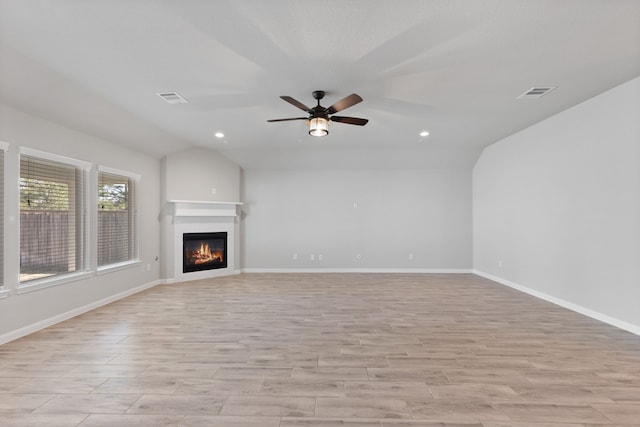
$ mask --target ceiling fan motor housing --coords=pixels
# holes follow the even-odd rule
[[[329,120],[328,109],[320,106],[320,100],[324,98],[325,92],[320,90],[312,91],[313,98],[317,100],[317,105],[309,110],[310,114],[309,119],[318,118],[323,118]]]

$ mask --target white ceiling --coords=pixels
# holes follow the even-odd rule
[[[640,0],[314,0],[209,0],[0,0],[0,102],[159,157],[194,145],[216,149],[246,168],[370,168],[469,167],[485,146],[615,86],[640,75]],[[304,121],[266,123],[267,119],[304,116],[303,112],[278,98],[285,94],[313,107],[312,90],[326,90],[325,107],[355,91],[365,101],[338,114],[370,119],[365,127],[333,123],[326,138],[309,137]],[[515,98],[534,86],[559,86],[539,100],[519,100]],[[175,90],[191,102],[170,106],[155,93]],[[432,133],[427,139],[417,136],[424,128]],[[213,137],[215,131],[225,132],[224,140]]]

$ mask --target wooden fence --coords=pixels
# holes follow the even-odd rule
[[[82,252],[76,237],[76,228],[69,215],[68,211],[22,211],[20,218],[20,259],[21,273],[42,273],[57,274],[76,270],[76,259],[80,259]],[[130,235],[129,214],[125,211],[98,211],[98,265],[103,265],[130,260]]]
[[[20,264],[22,273],[48,272],[53,274],[62,272],[75,270],[75,245],[70,245],[70,235],[74,230],[70,230],[69,215],[67,211],[22,211],[20,218]]]
[[[126,261],[132,258],[130,251],[134,247],[130,243],[131,236],[129,215],[128,211],[112,211],[100,210],[98,213],[98,266],[105,265]]]

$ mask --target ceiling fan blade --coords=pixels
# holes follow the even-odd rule
[[[333,114],[340,111],[352,106],[364,100],[358,95],[354,93],[336,102],[327,109],[328,114]]]
[[[280,96],[280,98],[289,103],[306,112],[310,112],[310,108],[293,98],[289,96]]]
[[[331,121],[349,124],[363,126],[367,124],[368,123],[368,119],[358,118],[354,117],[336,116],[331,116]]]
[[[268,122],[279,122],[284,121],[303,120],[308,120],[308,117],[297,117],[295,118],[290,118],[276,119],[272,119],[266,121]]]

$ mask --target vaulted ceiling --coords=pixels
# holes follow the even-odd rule
[[[195,145],[216,149],[245,168],[374,168],[470,167],[484,147],[615,86],[640,75],[640,0],[317,0],[312,2],[296,0],[135,0],[0,0],[0,102],[158,157]],[[312,90],[325,90],[324,107],[354,92],[365,100],[339,114],[370,119],[365,127],[331,123],[329,136],[318,138],[308,136],[305,121],[267,123],[268,119],[305,115],[278,97],[286,94],[310,106],[314,105]],[[532,87],[558,87],[540,99],[516,99]],[[168,104],[156,93],[176,91],[190,102],[183,104]],[[418,136],[423,129],[431,132],[427,138]]]

